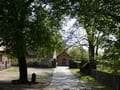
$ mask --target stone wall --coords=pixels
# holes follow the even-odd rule
[[[113,90],[120,90],[120,75],[114,75],[103,72],[95,70],[91,70],[91,77],[92,75],[95,79],[96,77],[96,81],[97,80],[103,84],[107,85],[113,88]]]

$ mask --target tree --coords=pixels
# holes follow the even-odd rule
[[[78,14],[75,16],[77,16],[80,23],[84,22],[83,23],[83,24],[86,30],[88,35],[89,49],[90,57],[90,61],[94,61],[94,53],[95,53],[94,51],[95,45],[99,45],[94,43],[95,37],[96,30],[97,31],[104,33],[102,37],[106,35],[110,34],[114,31],[111,30],[116,28],[115,24],[118,24],[114,21],[118,21],[118,16],[117,16],[119,9],[119,5],[120,7],[119,3],[120,3],[119,1],[115,1],[115,0],[114,1],[108,0],[107,1],[99,0],[100,1],[96,0],[92,1],[88,0],[84,0],[76,1],[70,0],[72,4],[74,9],[73,11],[73,15],[76,14]],[[111,14],[111,12],[113,13],[115,14]],[[113,7],[115,8],[112,8]],[[75,12],[77,13],[74,13]]]
[[[19,82],[22,83],[26,83],[28,82],[27,75],[27,71],[26,56],[28,52],[28,51],[32,50],[33,51],[37,50],[41,48],[44,48],[44,50],[49,48],[53,48],[54,46],[54,44],[59,43],[53,39],[58,35],[58,30],[59,23],[52,23],[54,19],[54,18],[50,20],[51,16],[52,17],[49,11],[49,10],[46,9],[43,4],[42,1],[26,0],[1,0],[0,3],[0,20],[1,18],[0,25],[0,46],[5,46],[6,48],[6,53],[17,58],[19,63],[19,72],[20,70],[19,77]],[[60,39],[59,37],[58,40]]]
[[[84,25],[82,26],[86,29],[87,33],[88,40],[89,46],[89,55],[91,66],[91,68],[96,68],[96,64],[93,63],[96,63],[94,59],[95,53],[95,45],[96,47],[96,55],[97,55],[98,41],[96,44],[94,43],[95,37],[97,31],[102,32],[105,37],[109,35],[110,34],[112,34],[113,30],[110,29],[115,29],[119,22],[119,14],[120,8],[119,10],[120,5],[120,2],[117,0],[92,0],[94,1],[88,0],[61,0],[57,1],[49,0],[47,1],[51,1],[52,7],[56,12],[62,12],[58,15],[61,15],[61,13],[67,15],[71,15],[71,17],[77,17],[78,21]],[[58,13],[57,14],[55,13],[56,17]]]
[[[0,27],[1,27],[0,29],[1,45],[5,46],[7,51],[12,51],[12,55],[13,55],[18,58],[20,70],[20,79],[19,77],[20,82],[25,83],[28,81],[27,78],[27,67],[25,59],[26,48],[24,35],[23,32],[25,29],[25,22],[27,22],[26,19],[26,15],[30,14],[31,13],[24,14],[27,12],[28,8],[31,3],[30,1],[26,2],[22,0],[23,1],[18,0],[20,1],[13,0],[15,1],[6,1],[2,0],[0,1],[1,11],[0,9],[1,13],[1,19],[2,19],[0,23]]]
[[[71,56],[73,60],[88,60],[88,53],[81,47],[75,47],[71,49],[68,51],[68,52],[70,56]]]

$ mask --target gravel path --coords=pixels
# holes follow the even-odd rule
[[[39,82],[38,84],[34,84],[22,85],[15,85],[11,84],[11,80],[13,80],[18,79],[19,75],[19,73],[17,72],[6,72],[5,70],[1,71],[0,72],[0,90],[110,90],[108,89],[94,89],[87,84],[82,81],[81,81],[72,74],[68,67],[64,67],[60,66],[54,69],[34,68],[28,68],[28,74],[30,79],[32,74],[32,73],[36,73],[37,77],[37,82]],[[41,80],[41,77],[45,77],[46,78],[42,78]],[[12,69],[11,67],[10,69]],[[46,77],[47,76],[47,79]]]
[[[54,71],[52,82],[49,87],[48,87],[43,90],[92,90],[90,87],[83,82],[78,79],[72,74],[68,68],[69,67],[57,67]]]

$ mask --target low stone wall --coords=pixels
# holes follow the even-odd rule
[[[92,75],[95,79],[96,77],[96,81],[97,80],[100,82],[113,88],[113,90],[120,90],[120,75],[114,75],[103,72],[95,70],[91,70],[91,77]]]

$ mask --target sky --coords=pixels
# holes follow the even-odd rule
[[[1,46],[0,49],[0,51],[4,51],[5,47]]]
[[[82,46],[86,49],[88,48],[85,46],[83,46],[83,44],[87,44],[88,46],[88,43],[86,39],[87,39],[87,37],[86,30],[81,26],[77,26],[76,28],[74,24],[76,23],[76,19],[75,18],[65,17],[66,21],[63,21],[62,29],[61,33],[63,37],[63,39],[66,43],[67,47],[71,47],[72,48],[71,46],[75,47],[78,46]]]
[[[66,21],[63,21],[63,23],[61,33],[63,37],[63,39],[66,43],[67,48],[71,48],[69,49],[76,47],[76,46],[80,47],[81,45],[87,52],[88,50],[88,46],[87,35],[86,30],[81,26],[83,25],[77,24],[80,26],[74,27],[73,27],[76,22],[76,19],[75,18],[65,17],[66,19]],[[104,51],[104,49],[100,49],[99,47],[98,52],[102,54]]]

